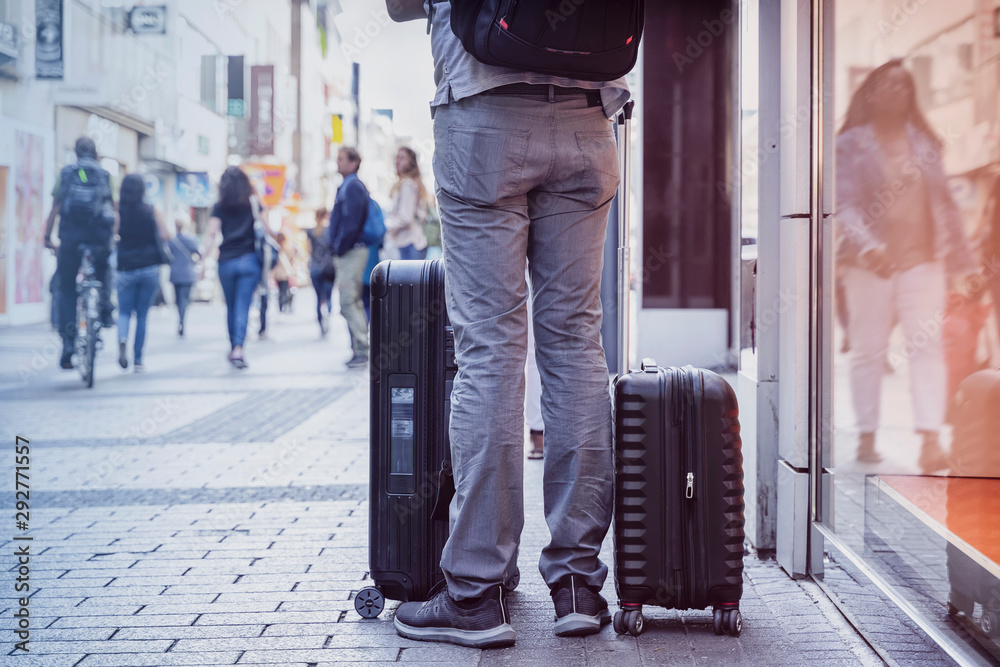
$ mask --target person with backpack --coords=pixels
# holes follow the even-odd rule
[[[143,178],[137,174],[129,174],[122,180],[119,205],[120,221],[117,273],[119,365],[124,370],[128,368],[127,346],[132,313],[135,313],[136,324],[133,348],[133,365],[135,373],[145,371],[143,354],[146,332],[147,315],[159,288],[161,264],[169,263],[170,259],[163,249],[163,243],[170,241],[172,237],[160,213],[144,201],[145,185]]]
[[[527,350],[529,271],[537,363],[543,389],[541,403],[544,425],[544,513],[552,539],[542,550],[539,569],[554,602],[556,636],[596,634],[610,619],[607,602],[600,594],[609,569],[598,557],[613,516],[613,449],[608,367],[600,339],[602,312],[600,288],[608,213],[619,182],[618,152],[611,120],[630,98],[624,75],[633,65],[641,32],[642,2],[591,0],[561,12],[558,0],[523,2],[509,16],[499,16],[498,1],[386,0],[390,16],[397,21],[429,17],[437,89],[432,105],[435,145],[433,160],[443,237],[447,313],[453,327],[458,368],[451,397],[450,443],[456,493],[450,507],[450,533],[440,561],[446,583],[429,602],[407,602],[398,607],[393,622],[402,637],[485,648],[511,646],[516,639],[505,597],[519,582],[517,558],[524,519],[523,496],[524,372]],[[507,38],[504,49],[473,55],[475,46]],[[502,65],[504,52],[519,58]],[[613,43],[615,52],[594,55]],[[547,13],[560,18],[550,25]]]
[[[369,345],[366,317],[362,302],[363,273],[369,257],[368,243],[364,237],[365,227],[370,211],[371,200],[368,190],[356,175],[361,163],[361,156],[354,147],[343,147],[338,151],[337,162],[338,171],[344,179],[337,192],[327,235],[328,244],[334,256],[334,264],[340,300],[341,313],[347,322],[351,336],[353,355],[346,365],[350,368],[360,368],[368,365]]]
[[[75,144],[76,162],[63,168],[52,194],[54,203],[47,219],[44,235],[45,246],[56,252],[60,288],[59,293],[58,320],[63,346],[60,362],[61,369],[73,369],[72,357],[77,329],[76,316],[76,278],[83,255],[80,245],[92,246],[95,274],[102,284],[100,292],[100,326],[108,328],[115,326],[110,296],[109,266],[108,261],[117,225],[117,214],[114,207],[110,173],[99,164],[95,141],[85,136],[77,139]],[[59,219],[59,245],[53,244],[50,239],[57,215]]]

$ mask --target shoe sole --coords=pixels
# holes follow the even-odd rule
[[[603,610],[597,616],[593,616],[577,613],[572,613],[557,619],[555,625],[555,634],[558,636],[583,636],[598,633],[603,626],[611,622],[611,616],[609,610]]]
[[[450,628],[425,628],[413,627],[394,619],[394,623],[398,633],[402,636],[413,640],[445,642],[456,644],[468,647],[484,649],[509,647],[515,644],[516,633],[509,624],[504,624],[492,629],[479,631],[473,631]]]

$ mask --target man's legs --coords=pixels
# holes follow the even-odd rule
[[[602,316],[600,289],[608,214],[619,181],[617,150],[611,125],[599,112],[592,118],[555,126],[554,143],[560,172],[529,196],[529,214],[532,220],[528,252],[533,294],[533,320],[537,362],[543,387],[542,412],[545,429],[544,508],[552,540],[542,551],[539,568],[546,583],[552,588],[569,575],[576,575],[576,581],[599,591],[609,570],[598,557],[613,514],[613,462],[608,367],[600,339]]]
[[[68,362],[72,354],[77,329],[76,310],[77,295],[76,284],[76,278],[82,256],[75,242],[69,241],[63,241],[58,249],[57,270],[60,282],[59,299],[59,322],[60,332],[63,342],[63,349],[62,362]]]
[[[365,246],[350,250],[342,256],[335,258],[337,281],[339,289],[341,313],[347,322],[351,334],[353,351],[356,359],[367,358],[369,354],[369,346],[366,319],[361,299],[362,289],[362,275],[368,259],[368,250]]]

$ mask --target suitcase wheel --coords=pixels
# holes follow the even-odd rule
[[[979,626],[984,635],[991,638],[1000,635],[1000,623],[998,623],[998,617],[996,613],[988,610],[984,610],[979,622]]]
[[[720,636],[725,633],[724,616],[724,610],[716,607],[713,612],[713,629],[715,635]]]
[[[613,618],[613,628],[616,633],[620,635],[626,633],[623,621],[624,612],[620,610],[614,613]]]
[[[644,626],[644,621],[641,609],[632,609],[630,610],[620,610],[615,613],[613,619],[613,626],[616,633],[621,634],[630,634],[637,637],[643,632]]]
[[[734,637],[739,637],[742,630],[742,618],[739,609],[729,610],[725,612],[726,616],[726,628],[729,634]]]
[[[375,618],[384,610],[385,598],[378,588],[372,587],[366,587],[358,592],[354,601],[356,610],[363,618]]]
[[[737,638],[741,633],[742,629],[742,617],[738,608],[734,609],[727,609],[716,607],[713,611],[713,630],[716,635],[728,634]]]

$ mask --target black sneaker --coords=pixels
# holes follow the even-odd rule
[[[565,575],[551,592],[556,612],[555,634],[559,636],[582,636],[596,633],[611,620],[607,602],[597,591],[585,585],[577,575]]]
[[[457,602],[452,598],[445,587],[427,602],[410,602],[400,605],[396,612],[394,622],[399,635],[415,640],[447,642],[475,648],[497,648],[513,646],[516,634],[510,624],[503,586],[497,585],[490,588],[480,600]]]

